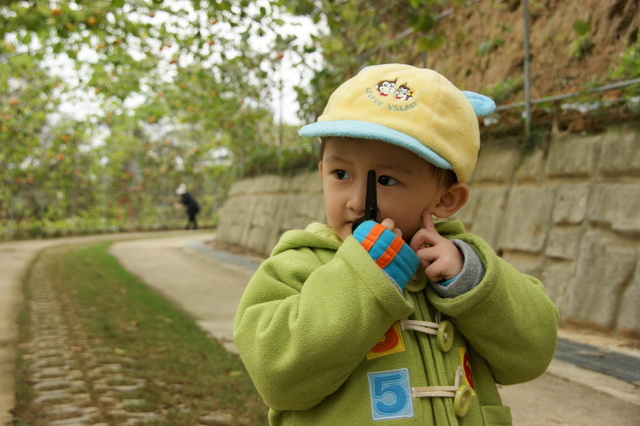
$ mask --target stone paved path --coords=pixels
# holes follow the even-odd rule
[[[46,240],[34,240],[0,243],[0,425],[13,424],[10,410],[15,406],[15,371],[16,347],[18,340],[18,330],[17,323],[19,313],[23,306],[22,281],[32,263],[40,250],[53,246],[68,244],[78,244],[89,241],[102,241],[118,239],[174,235],[176,232],[162,232],[158,233],[134,233],[76,237],[69,237]]]
[[[25,351],[23,358],[28,367],[28,379],[34,402],[29,407],[30,413],[37,413],[38,423],[52,426],[65,425],[135,425],[153,421],[165,422],[162,413],[146,412],[145,407],[158,408],[143,399],[131,399],[130,393],[144,386],[144,379],[137,377],[133,367],[134,360],[125,356],[116,348],[107,346],[84,330],[77,319],[93,314],[89,310],[77,307],[69,299],[67,294],[59,288],[54,288],[41,271],[43,267],[42,261],[37,261],[31,273],[33,278],[28,281],[28,290],[31,295],[31,301],[28,308],[30,340],[22,345],[21,349]],[[211,413],[200,418],[200,425],[238,424],[235,420],[221,413]],[[170,392],[175,385],[158,383]]]
[[[164,412],[148,412],[145,407],[156,407],[143,399],[131,398],[131,393],[145,386],[145,379],[136,376],[135,360],[124,355],[118,348],[110,347],[84,330],[77,319],[94,314],[90,309],[74,305],[65,291],[52,285],[43,272],[43,260],[37,260],[31,272],[31,278],[28,282],[28,290],[31,300],[27,306],[27,313],[30,339],[19,346],[25,355],[21,358],[26,363],[29,388],[32,393],[32,403],[29,407],[30,414],[37,416],[37,424],[50,426],[71,425],[77,426],[136,425],[156,421],[165,425]],[[240,424],[237,420],[224,413],[213,412],[199,418],[199,425]],[[167,387],[167,392],[179,391],[177,384],[155,383]]]

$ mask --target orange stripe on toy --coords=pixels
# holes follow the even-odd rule
[[[393,261],[393,260],[397,254],[401,249],[404,243],[403,239],[395,238],[389,246],[381,256],[376,260],[376,264],[381,268],[386,267],[389,263]]]
[[[375,224],[369,233],[362,242],[361,244],[365,249],[368,253],[370,251],[386,228],[379,224]]]

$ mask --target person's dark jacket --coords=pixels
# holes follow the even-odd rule
[[[187,213],[190,215],[194,215],[198,213],[200,209],[199,205],[193,196],[192,196],[187,192],[184,193],[180,195],[181,199],[181,201],[187,208]]]

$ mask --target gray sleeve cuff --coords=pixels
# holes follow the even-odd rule
[[[462,253],[464,258],[464,263],[463,268],[459,275],[447,286],[443,286],[437,283],[430,283],[438,295],[444,298],[452,298],[465,293],[471,290],[480,283],[485,274],[485,269],[477,253],[467,244],[461,240],[453,239],[452,241]]]

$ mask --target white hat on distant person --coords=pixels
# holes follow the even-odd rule
[[[181,195],[187,192],[186,187],[187,186],[183,183],[181,184],[180,184],[176,191],[177,196],[178,195]]]

